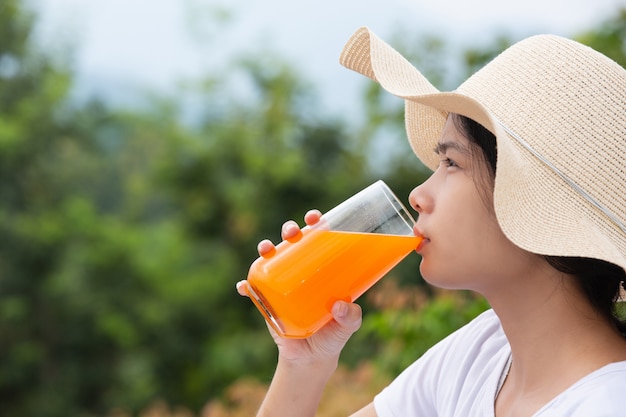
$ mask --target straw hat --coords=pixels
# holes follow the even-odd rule
[[[534,253],[559,256],[579,256],[603,259],[626,268],[626,71],[612,60],[588,47],[571,40],[551,35],[533,36],[510,47],[452,92],[440,92],[402,56],[366,28],[359,28],[346,44],[340,58],[341,64],[373,79],[389,92],[405,100],[406,127],[410,144],[420,160],[432,170],[440,163],[433,150],[438,140],[448,113],[458,113],[479,122],[496,136],[498,153],[494,197],[496,215],[503,232],[518,246]]]

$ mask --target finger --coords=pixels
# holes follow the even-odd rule
[[[332,308],[333,320],[319,332],[324,332],[323,337],[315,339],[317,350],[325,355],[338,355],[354,332],[358,330],[361,325],[362,319],[361,307],[356,304],[348,303],[344,301],[336,301]]]
[[[237,282],[236,287],[237,291],[239,294],[239,295],[248,297],[249,295],[247,282],[246,280],[242,280],[242,281]]]
[[[265,257],[271,256],[275,251],[275,246],[269,239],[265,239],[260,242],[257,246],[257,250],[260,256]]]
[[[333,319],[340,325],[345,332],[350,335],[360,328],[362,321],[362,309],[358,304],[350,303],[343,301],[336,301],[332,308]]]
[[[312,209],[307,212],[304,217],[305,223],[310,226],[314,225],[318,222],[322,215],[320,211],[316,209]]]
[[[283,224],[281,232],[281,237],[285,240],[292,241],[290,242],[297,241],[301,237],[302,233],[297,223],[293,220],[289,220]]]
[[[275,341],[277,341],[281,339],[281,337],[276,331],[270,323],[266,320],[265,322],[270,334]]]

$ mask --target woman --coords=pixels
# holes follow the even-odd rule
[[[405,99],[407,133],[415,154],[435,173],[410,193],[409,202],[419,215],[415,228],[425,239],[417,250],[422,256],[420,271],[428,282],[439,287],[475,290],[485,296],[492,308],[433,347],[355,416],[585,416],[626,416],[626,324],[616,315],[615,306],[626,277],[626,172],[622,163],[626,153],[626,71],[614,62],[577,42],[549,35],[534,36],[511,47],[470,78],[454,92],[439,92],[408,62],[366,28],[359,29],[348,42],[341,57],[342,64],[379,82],[387,91]],[[340,352],[349,336],[360,327],[361,313],[359,306],[338,301],[333,307],[334,320],[308,340],[287,340],[273,335],[279,349],[278,367],[259,416],[313,416],[327,380],[335,369]],[[289,238],[300,232],[294,222],[284,224],[282,238]],[[320,212],[312,211],[304,217],[308,225],[316,222]],[[273,249],[271,241],[259,243],[260,254]]]

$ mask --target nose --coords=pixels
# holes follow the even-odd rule
[[[431,211],[433,206],[433,199],[432,195],[428,191],[428,185],[430,178],[413,189],[409,195],[409,203],[414,210],[419,214]]]

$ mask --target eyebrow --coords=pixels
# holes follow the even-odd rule
[[[469,154],[469,148],[458,142],[448,141],[444,141],[438,143],[434,149],[435,154],[444,154],[449,149],[455,150],[463,154]]]

